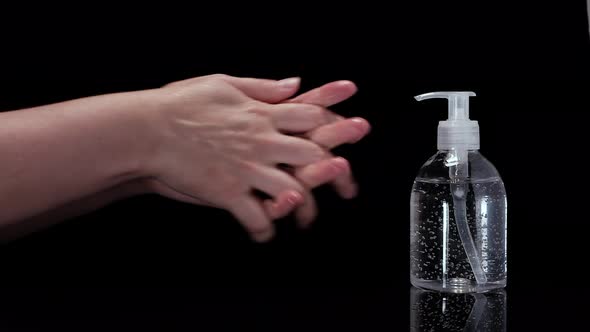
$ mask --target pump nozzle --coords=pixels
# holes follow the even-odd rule
[[[459,91],[455,92],[451,91],[441,92],[433,92],[419,95],[414,97],[418,101],[435,98],[444,98],[448,99],[448,119],[445,121],[440,121],[438,131],[438,148],[443,150],[460,149],[466,150],[475,149],[479,149],[479,127],[477,121],[471,121],[469,118],[469,97],[477,95],[473,92],[469,91]]]
[[[469,120],[469,97],[477,95],[473,92],[468,91],[464,92],[436,92],[428,93],[416,96],[415,99],[418,101],[435,98],[444,98],[448,99],[448,120],[452,121],[457,120]]]

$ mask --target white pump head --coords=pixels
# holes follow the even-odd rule
[[[440,121],[438,128],[438,139],[437,146],[439,150],[476,150],[480,148],[479,131],[479,126],[477,121],[471,121],[469,118],[469,96],[475,96],[475,92],[436,92],[428,93],[416,96],[415,99],[419,101],[426,99],[439,98],[444,98],[448,99],[448,119],[445,121]]]

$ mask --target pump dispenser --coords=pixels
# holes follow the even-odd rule
[[[506,197],[503,183],[495,167],[479,153],[480,143],[478,122],[469,119],[469,98],[476,95],[472,92],[435,92],[415,96],[418,101],[434,98],[448,98],[448,119],[439,122],[437,146],[439,151],[422,166],[414,183],[411,200],[411,274],[411,281],[415,286],[437,290],[462,293],[469,292],[481,292],[505,286],[506,280]]]
[[[475,92],[434,92],[416,96],[415,99],[419,101],[427,99],[438,98],[448,98],[448,120],[439,122],[438,133],[438,138],[437,145],[439,150],[450,149],[476,150],[479,149],[479,126],[477,121],[473,121],[469,119],[469,97],[475,96]]]

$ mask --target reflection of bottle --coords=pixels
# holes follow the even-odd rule
[[[410,332],[434,331],[497,332],[506,331],[506,293],[502,288],[485,293],[467,293],[463,294],[441,293],[412,287],[410,294]]]
[[[472,92],[438,92],[416,96],[417,100],[433,98],[447,98],[449,102],[449,115],[447,121],[440,121],[438,131],[438,152],[427,161],[420,170],[414,183],[411,196],[410,256],[410,278],[413,286],[454,293],[481,292],[506,286],[506,195],[503,182],[494,166],[479,153],[479,124],[469,119],[469,96],[476,95]]]

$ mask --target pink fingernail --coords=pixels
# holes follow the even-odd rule
[[[334,162],[331,164],[339,170],[344,170],[348,169],[348,161],[345,159],[341,157],[337,157],[331,160]]]
[[[291,204],[294,205],[299,203],[301,199],[301,196],[297,193],[292,193],[287,197],[287,201]]]
[[[286,90],[290,90],[296,88],[300,83],[300,78],[298,77],[291,77],[293,78],[289,78],[278,81],[277,84],[281,89]]]
[[[362,125],[363,131],[368,133],[370,131],[371,127],[367,120],[359,117],[354,117],[356,118],[352,118],[351,121]]]

